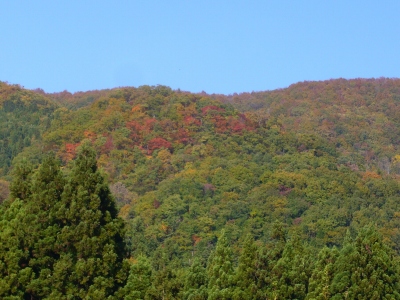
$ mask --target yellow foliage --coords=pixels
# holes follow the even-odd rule
[[[133,107],[132,106],[131,112],[142,112],[142,106],[141,105],[137,105]]]
[[[119,216],[122,218],[126,220],[128,219],[131,206],[130,204],[126,204],[120,209],[119,214]]]
[[[160,227],[161,230],[165,233],[168,231],[169,227],[168,225],[162,223]]]
[[[400,154],[398,154],[394,156],[392,160],[392,161],[394,164],[399,163],[400,163]]]
[[[171,159],[171,154],[169,150],[167,149],[163,149],[159,151],[157,156],[161,161],[165,163],[165,162],[169,161],[170,157]]]

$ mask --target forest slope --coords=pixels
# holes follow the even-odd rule
[[[29,91],[2,83],[0,87],[3,106],[0,111],[5,117],[1,119],[3,174],[7,176],[10,160],[15,157],[18,162],[23,156],[40,163],[43,152],[54,151],[66,165],[75,157],[77,147],[85,140],[89,140],[97,152],[99,165],[107,173],[111,188],[119,204],[120,214],[129,224],[128,238],[133,255],[143,253],[150,255],[160,247],[173,247],[170,251],[181,257],[189,256],[193,250],[207,254],[215,243],[217,232],[224,228],[232,243],[240,242],[245,233],[249,233],[259,240],[268,241],[271,237],[272,222],[279,220],[317,248],[326,245],[340,245],[347,229],[355,233],[368,223],[376,224],[392,247],[398,251],[400,246],[399,138],[400,134],[400,80],[385,79],[371,80],[340,80],[321,82],[304,82],[276,91],[226,96],[195,94],[172,90],[165,86],[114,89],[73,94],[66,93],[54,94]],[[14,103],[12,110],[8,109],[7,103]]]

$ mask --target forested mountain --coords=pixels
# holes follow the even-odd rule
[[[15,85],[0,83],[0,173],[0,201],[6,200],[11,184],[11,194],[2,206],[1,226],[3,231],[2,241],[10,239],[9,224],[27,221],[15,210],[41,210],[43,204],[12,192],[26,180],[32,195],[39,192],[38,175],[49,162],[48,153],[53,152],[57,158],[52,164],[60,164],[59,195],[72,193],[67,183],[78,189],[79,181],[74,174],[81,149],[89,146],[96,157],[98,166],[109,184],[121,217],[125,222],[124,253],[117,251],[119,259],[131,264],[129,276],[115,275],[126,267],[110,270],[110,275],[121,278],[119,286],[103,288],[93,281],[92,287],[103,291],[97,295],[125,296],[129,299],[270,299],[357,299],[399,299],[399,294],[400,206],[400,80],[381,78],[298,83],[280,90],[226,96],[188,93],[163,86],[126,87],[99,91],[47,94],[41,90],[29,91]],[[33,295],[39,299],[61,294],[69,289],[79,299],[83,294],[70,288],[42,292],[40,263],[32,273],[31,290],[17,295]],[[47,226],[58,223],[53,233],[63,229],[64,212],[49,197],[42,201],[59,212],[50,218],[45,217]],[[52,256],[50,271],[59,265],[60,249],[49,249],[44,255]],[[1,274],[9,274],[4,251],[19,251],[3,243]],[[32,179],[21,180],[20,165],[31,165]],[[0,285],[0,295],[13,295],[7,289],[10,278],[5,276]],[[29,254],[18,254],[25,258],[14,270],[25,268],[21,264],[29,264]],[[32,249],[45,237],[37,236]],[[67,200],[60,196],[59,203]],[[75,269],[72,262],[68,270]],[[22,235],[13,238],[20,241]]]

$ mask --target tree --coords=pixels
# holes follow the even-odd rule
[[[136,261],[131,266],[129,275],[127,283],[123,289],[124,290],[123,294],[125,300],[145,299],[147,291],[151,285],[152,279],[152,271],[150,261],[144,256],[140,255]]]
[[[86,144],[79,149],[78,157],[69,173],[64,176],[57,161],[49,155],[35,171],[28,163],[16,166],[13,181],[10,188],[11,196],[4,206],[0,224],[0,294],[2,298],[22,297],[28,299],[65,299],[78,298],[104,299],[123,295],[118,291],[125,283],[127,271],[125,262],[124,225],[122,220],[118,218],[113,198],[101,174],[97,169],[94,151]]]
[[[271,286],[268,288],[271,299],[305,299],[308,292],[308,282],[311,275],[313,264],[310,255],[310,251],[301,243],[300,238],[296,233],[286,244],[282,256],[273,267],[270,274]]]
[[[347,238],[338,258],[335,263],[335,275],[332,281],[330,291],[332,295],[332,299],[400,299],[400,285],[399,287],[400,277],[397,267],[395,263],[393,251],[383,243],[382,237],[372,225],[362,228],[354,242]]]
[[[307,295],[306,299],[324,300],[331,298],[330,287],[333,277],[335,273],[334,265],[336,261],[339,254],[338,250],[336,248],[330,249],[328,247],[324,247],[319,253],[317,262],[314,268],[309,284],[309,292]]]
[[[190,300],[206,300],[208,296],[208,292],[207,288],[208,280],[206,270],[202,265],[199,259],[195,258],[191,266],[188,271],[185,282],[184,289],[184,293],[183,298]]]
[[[60,287],[58,293],[66,294],[81,298],[103,299],[115,293],[125,282],[127,271],[127,266],[124,260],[126,253],[124,239],[124,223],[117,215],[117,211],[113,197],[103,177],[97,168],[96,155],[93,149],[87,144],[83,144],[80,148],[66,183],[62,197],[62,204],[56,213],[58,219],[61,223],[62,227],[57,237],[56,247],[60,250],[60,258],[54,267],[53,284]]]
[[[223,230],[218,240],[215,251],[210,255],[207,266],[207,272],[209,280],[208,286],[209,294],[208,299],[231,299],[232,297],[234,287],[233,282],[233,255],[232,250],[229,244],[224,230]]]
[[[240,254],[239,263],[236,272],[236,288],[234,294],[234,299],[257,299],[257,285],[257,258],[258,250],[252,236],[248,235],[245,239],[241,255]]]

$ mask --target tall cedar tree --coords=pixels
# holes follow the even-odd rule
[[[236,272],[236,279],[235,277],[236,288],[234,294],[234,299],[240,299],[247,300],[257,299],[257,288],[256,284],[257,280],[257,258],[258,254],[257,247],[252,236],[248,235],[245,240],[243,245],[242,252],[239,258],[239,263]]]
[[[185,281],[184,292],[184,299],[193,300],[206,300],[208,297],[207,288],[208,280],[206,270],[202,265],[199,259],[195,258],[191,266],[188,271]]]
[[[382,237],[373,226],[363,228],[359,233],[355,241],[347,238],[341,251],[334,265],[335,273],[330,290],[333,299],[400,299],[400,288],[399,284],[400,280],[399,274],[394,259],[394,253],[388,246],[383,243]]]
[[[314,268],[309,284],[309,291],[307,295],[306,299],[326,300],[331,298],[330,285],[335,274],[335,270],[334,265],[337,259],[339,252],[336,247],[332,248],[325,247],[318,253],[318,259]]]
[[[95,153],[86,143],[81,148],[72,168],[67,177],[61,174],[60,167],[54,158],[48,157],[35,172],[26,163],[15,167],[14,181],[11,187],[11,198],[2,209],[0,243],[0,296],[4,299],[85,299],[113,299],[122,295],[122,290],[118,293],[119,288],[123,286],[126,280],[125,246],[123,241],[124,227],[123,221],[117,217],[114,201],[109,190],[97,168]]]
[[[233,253],[231,248],[229,244],[224,230],[223,230],[218,240],[215,251],[210,255],[207,267],[207,272],[209,280],[208,287],[208,300],[219,299],[232,299],[233,295],[234,287],[234,276],[233,257]]]

